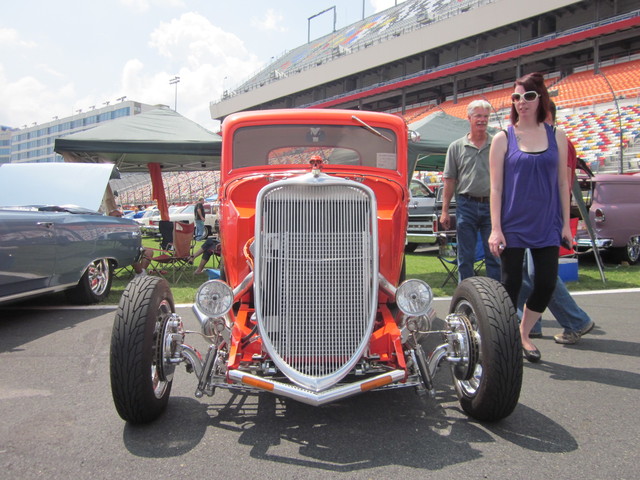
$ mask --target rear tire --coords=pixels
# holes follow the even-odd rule
[[[452,368],[454,386],[462,408],[470,416],[482,421],[496,421],[506,417],[512,413],[518,402],[522,383],[523,369],[522,349],[517,315],[506,291],[500,283],[487,277],[470,277],[461,282],[454,293],[450,307],[450,312],[465,316],[475,336],[474,343],[479,344],[479,351],[475,365],[469,365],[471,371],[468,380],[460,379],[459,365]]]
[[[105,299],[109,294],[113,278],[113,266],[109,260],[105,259],[99,259],[90,264],[82,276],[77,286],[72,289],[67,291],[67,298],[72,302],[78,304],[92,304],[97,303]]]
[[[617,248],[612,248],[612,256],[615,262],[626,262],[631,265],[633,265],[637,263],[640,257],[640,242],[638,242],[637,237],[633,237],[635,238],[630,239],[626,246]]]
[[[149,422],[160,416],[167,406],[172,385],[172,375],[165,375],[162,363],[162,347],[166,323],[175,309],[172,293],[166,280],[160,277],[142,276],[133,279],[125,288],[115,316],[111,340],[110,361],[110,374],[112,394],[117,412],[125,421],[136,424]]]

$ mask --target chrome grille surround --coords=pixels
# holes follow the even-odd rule
[[[271,183],[259,193],[256,207],[254,296],[258,325],[264,348],[280,371],[297,385],[318,392],[333,386],[350,372],[367,349],[376,314],[378,286],[377,206],[374,192],[366,185],[320,173],[310,173],[298,177]]]

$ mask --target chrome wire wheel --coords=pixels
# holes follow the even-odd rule
[[[477,318],[472,305],[467,301],[463,300],[455,308],[454,313],[459,314],[464,325],[464,331],[463,335],[467,337],[465,346],[462,353],[468,360],[462,364],[452,365],[454,373],[455,380],[466,395],[471,397],[476,395],[478,389],[481,381],[483,372],[482,359],[482,343],[478,328]]]
[[[157,316],[153,332],[153,347],[151,367],[151,379],[154,394],[156,398],[161,399],[164,395],[167,389],[169,381],[165,373],[163,353],[164,339],[166,324],[172,313],[170,303],[166,299],[161,301],[158,307]]]
[[[105,259],[101,259],[94,262],[89,266],[88,275],[89,286],[92,293],[96,296],[102,296],[108,288],[111,271],[109,261]]]
[[[627,255],[629,263],[633,264],[637,263],[637,262],[640,257],[640,237],[636,236],[630,239],[626,247],[627,251]]]

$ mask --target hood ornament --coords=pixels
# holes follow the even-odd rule
[[[321,168],[323,163],[323,159],[319,156],[315,155],[311,157],[309,162],[312,168],[312,174],[317,177],[321,172]]]

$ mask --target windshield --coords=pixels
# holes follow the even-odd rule
[[[375,129],[380,135],[360,125],[266,125],[239,128],[235,133],[233,139],[233,168],[239,168],[272,165],[307,165],[311,157],[320,156],[324,163],[330,164],[374,167],[394,170],[397,168],[396,137],[392,130],[381,128]]]
[[[419,182],[412,180],[410,184],[411,195],[414,197],[434,197],[434,195],[426,186]]]

